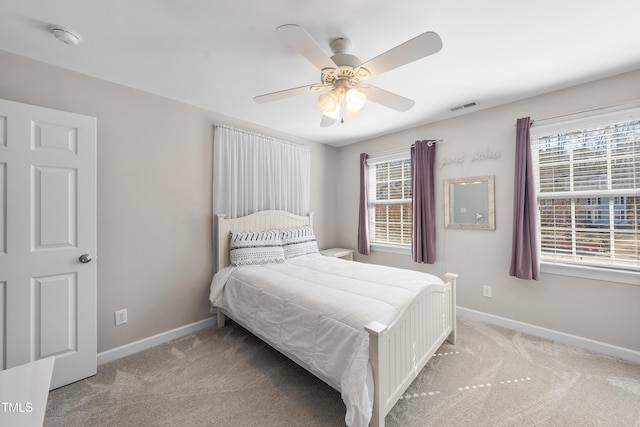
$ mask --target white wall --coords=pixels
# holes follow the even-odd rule
[[[631,101],[640,100],[640,70],[490,109],[485,110],[340,148],[338,170],[340,186],[337,205],[342,208],[341,220],[338,224],[338,246],[356,249],[358,210],[358,159],[361,152],[373,154],[411,145],[415,140],[444,138],[445,142],[437,146],[436,162],[464,155],[466,160],[460,164],[450,164],[436,170],[436,264],[422,265],[411,262],[410,256],[375,252],[368,256],[356,255],[357,260],[426,271],[441,276],[448,271],[460,274],[458,292],[458,306],[633,350],[640,351],[640,283],[633,285],[548,274],[543,274],[539,281],[519,280],[508,275],[511,249],[515,130],[515,121],[521,117],[542,118]],[[496,231],[444,229],[443,179],[495,174]],[[485,150],[501,154],[498,159],[472,162],[470,157]],[[492,285],[493,298],[482,297],[482,285]]]
[[[334,196],[332,192],[335,179],[328,171],[328,165],[336,162],[337,148],[302,140],[184,104],[0,51],[0,98],[93,116],[97,117],[98,135],[97,179],[98,235],[98,352],[102,352],[210,317],[208,296],[212,272],[211,226],[213,131],[214,124],[225,124],[307,145],[311,148],[312,190],[311,208],[316,214],[314,220],[320,245],[328,245],[336,238],[333,223]],[[128,324],[114,327],[114,310],[128,308]]]

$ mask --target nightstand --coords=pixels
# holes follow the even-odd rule
[[[320,251],[320,253],[325,256],[329,256],[343,259],[351,261],[353,260],[353,255],[354,251],[349,249],[339,248],[333,248],[327,249]]]

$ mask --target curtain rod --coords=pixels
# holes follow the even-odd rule
[[[310,150],[310,148],[306,145],[289,141],[255,132],[243,129],[236,128],[232,126],[223,124],[214,124],[214,131],[215,133],[215,128],[219,128],[234,132],[261,138],[274,142]]]
[[[379,152],[375,152],[375,153],[371,155],[375,157],[377,156],[390,155],[388,154],[401,153],[399,152],[410,150],[410,148],[414,146],[416,144],[413,144],[409,147],[405,147],[392,149]],[[428,145],[433,145],[433,143],[445,143],[444,139],[440,138],[442,139],[434,140],[425,140],[432,143]]]
[[[561,118],[581,114],[591,112],[620,107],[638,104],[640,105],[640,100],[633,101],[594,108],[590,109],[582,110],[564,114],[553,116],[546,117],[541,119],[532,119],[532,126],[536,122],[541,122],[549,120]]]
[[[440,143],[444,143],[444,139],[440,139],[436,140],[420,140],[422,141],[426,141],[428,146],[432,146],[434,144]],[[411,147],[413,147],[415,146],[415,142],[414,145],[413,143]],[[421,141],[416,141],[416,143],[419,142]]]

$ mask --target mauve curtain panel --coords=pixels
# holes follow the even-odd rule
[[[412,183],[412,207],[413,219],[412,242],[412,257],[414,262],[433,264],[435,260],[435,207],[434,178],[435,142],[425,140],[416,142],[411,149]]]
[[[368,220],[368,203],[367,199],[368,195],[367,182],[367,161],[368,155],[365,153],[360,153],[360,190],[359,211],[358,234],[358,251],[360,254],[367,255],[370,253]]]
[[[531,121],[530,117],[517,119],[516,151],[515,162],[514,187],[513,215],[512,257],[509,274],[521,279],[532,280],[538,280],[540,271],[537,236],[537,212],[533,166],[531,149],[530,132]]]

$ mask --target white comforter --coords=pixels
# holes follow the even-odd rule
[[[212,282],[210,299],[214,306],[220,307],[278,349],[299,359],[307,369],[323,378],[332,386],[340,391],[347,409],[345,420],[348,426],[367,426],[371,418],[373,401],[373,387],[368,359],[369,338],[363,327],[372,321],[388,324],[400,313],[423,287],[432,284],[444,284],[441,279],[424,273],[350,261],[314,254],[291,259],[281,264],[269,264],[261,266],[227,267],[217,272]]]

